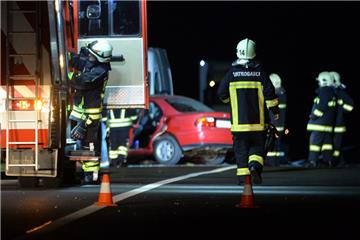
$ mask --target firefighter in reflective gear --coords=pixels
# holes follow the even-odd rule
[[[112,53],[112,47],[106,40],[91,41],[91,43],[81,49],[80,54],[68,53],[69,59],[69,64],[75,71],[68,74],[69,76],[69,82],[74,91],[73,107],[69,118],[75,122],[76,126],[72,129],[71,134],[72,138],[81,141],[81,149],[94,151],[97,156],[100,154],[101,139],[99,122],[102,116],[102,104],[104,91],[108,78],[108,73],[111,69],[110,65],[110,61]],[[84,179],[85,183],[97,180],[100,163],[97,161],[82,161],[82,168],[84,172]]]
[[[346,132],[346,126],[344,116],[344,114],[353,110],[354,103],[352,99],[345,90],[346,86],[342,84],[340,78],[340,74],[334,71],[329,73],[333,76],[334,86],[337,99],[336,117],[334,129],[333,140],[333,149],[334,147],[332,163],[335,166],[341,164],[341,165],[346,163],[342,155],[341,151],[343,134]]]
[[[274,114],[270,111],[270,123],[274,125],[278,132],[278,138],[276,138],[273,151],[268,151],[265,163],[270,166],[277,166],[287,163],[285,157],[285,151],[283,143],[285,132],[286,103],[287,101],[285,89],[282,85],[281,79],[279,75],[275,73],[271,73],[269,77],[275,89],[275,93],[279,101],[279,105],[278,106],[280,111],[280,115],[278,119],[274,119]]]
[[[109,156],[112,166],[116,166],[118,168],[123,164],[125,164],[127,159],[129,146],[129,135],[132,124],[136,121],[137,117],[134,109],[127,109],[124,108],[120,109],[112,109],[108,110],[107,122],[107,126],[109,130]]]
[[[233,137],[234,154],[237,165],[237,175],[239,178],[239,184],[243,183],[246,175],[251,175],[252,181],[256,184],[260,184],[262,181],[261,175],[264,163],[265,154],[265,132],[268,121],[268,108],[274,113],[276,120],[279,116],[278,101],[273,86],[261,64],[254,60],[255,54],[255,43],[249,39],[242,39],[237,46],[237,55],[238,59],[234,62],[220,83],[217,94],[220,99],[225,103],[230,103],[231,107],[231,130]]]
[[[333,126],[335,121],[336,99],[335,91],[334,91],[332,78],[329,72],[321,72],[316,79],[318,81],[319,87],[316,91],[318,95],[315,97],[313,106],[311,112],[309,121],[307,125],[307,130],[311,132],[310,136],[309,145],[309,151],[308,160],[305,164],[305,167],[319,167],[320,165],[319,157],[322,155],[325,164],[331,164],[333,149],[332,138],[333,130]]]

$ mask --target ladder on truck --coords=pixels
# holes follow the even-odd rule
[[[41,69],[40,58],[39,22],[39,2],[33,4],[34,8],[25,10],[19,8],[18,3],[9,1],[7,4],[7,43],[6,55],[7,59],[6,84],[6,116],[7,120],[6,135],[6,173],[12,167],[34,167],[36,173],[38,171],[39,151],[39,116],[41,109],[38,109],[39,93],[39,74]],[[32,126],[31,128],[34,132],[34,138],[30,141],[19,141],[15,138],[10,138],[10,127],[15,131],[16,125],[25,124]],[[10,70],[10,64],[15,64],[23,62],[25,58],[33,60],[35,63],[34,72],[29,71],[29,74],[19,73],[14,72],[14,68]],[[28,86],[35,87],[35,93],[31,96],[14,97],[14,87],[24,85],[24,80]],[[20,41],[24,44],[27,39],[32,39],[35,43],[28,50],[21,52],[14,52],[12,46]],[[30,110],[14,110],[13,105],[14,101],[33,101],[34,109]],[[25,14],[27,18],[35,19],[35,28],[30,25],[20,27],[15,23],[16,19],[25,18]],[[30,161],[28,159],[29,155],[25,157],[21,154],[15,154],[15,149],[26,150],[31,152]],[[21,114],[26,112],[34,117],[27,119],[21,119]]]

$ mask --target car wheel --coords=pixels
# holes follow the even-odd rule
[[[223,163],[225,159],[226,155],[222,153],[213,153],[215,154],[211,154],[204,156],[203,160],[203,164],[208,165],[218,165]]]
[[[172,136],[165,134],[157,139],[154,143],[154,156],[156,160],[159,164],[170,165],[175,165],[178,163],[182,156],[182,152],[177,142]]]

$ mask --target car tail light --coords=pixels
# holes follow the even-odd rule
[[[215,119],[212,117],[202,117],[198,119],[197,119],[195,123],[196,126],[199,127],[215,127]]]

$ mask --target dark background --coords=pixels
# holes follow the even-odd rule
[[[342,82],[346,84],[348,92],[355,101],[355,109],[347,116],[347,123],[348,131],[345,136],[344,143],[347,152],[359,152],[358,126],[359,118],[359,77],[360,61],[358,60],[360,52],[360,34],[359,30],[360,16],[360,2],[280,2],[202,1],[195,2],[189,1],[176,2],[172,1],[148,1],[148,39],[150,47],[159,47],[167,49],[173,77],[175,94],[184,95],[198,99],[198,68],[200,59],[226,61],[230,63],[236,59],[236,45],[242,39],[247,37],[255,41],[257,45],[257,56],[264,64],[268,72],[275,72],[279,74],[287,91],[288,101],[287,124],[290,130],[288,137],[291,159],[307,158],[308,149],[308,135],[306,127],[317,85],[315,79],[320,71],[336,71],[340,73]]]

